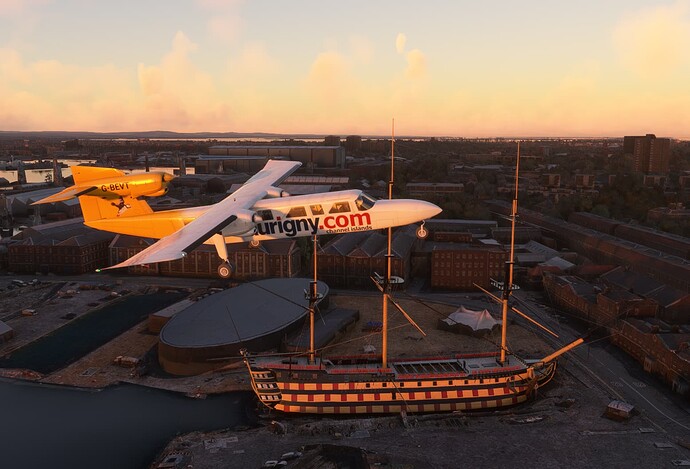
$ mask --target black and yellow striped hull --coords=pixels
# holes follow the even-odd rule
[[[409,413],[490,410],[516,405],[527,401],[537,388],[546,384],[555,375],[556,361],[535,367],[510,356],[507,365],[499,366],[494,355],[478,355],[391,362],[387,368],[382,368],[371,359],[359,357],[325,361],[310,366],[305,360],[292,358],[285,360],[256,357],[245,357],[254,391],[262,404],[282,412],[310,414],[387,414],[405,411]]]

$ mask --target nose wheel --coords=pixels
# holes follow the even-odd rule
[[[217,270],[218,276],[224,279],[230,278],[234,272],[234,268],[233,268],[232,264],[228,263],[229,262],[225,262],[221,264],[220,264]]]
[[[429,232],[425,227],[425,222],[423,221],[421,225],[416,231],[416,236],[420,239],[425,239],[429,236]]]

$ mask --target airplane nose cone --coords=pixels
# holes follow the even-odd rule
[[[424,213],[423,220],[428,219],[433,217],[437,215],[442,212],[442,209],[436,205],[432,203],[424,201],[417,201],[420,205],[419,210],[420,208],[420,213]]]

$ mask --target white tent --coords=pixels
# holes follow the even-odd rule
[[[490,332],[495,328],[500,326],[500,322],[492,317],[488,310],[485,309],[480,311],[473,310],[460,306],[456,311],[452,313],[446,318],[439,321],[439,328],[445,330],[449,330],[454,332],[475,335],[482,335]]]

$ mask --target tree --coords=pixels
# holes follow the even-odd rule
[[[610,218],[610,213],[607,206],[602,204],[597,204],[592,208],[591,213],[595,215],[601,216],[606,218]]]

